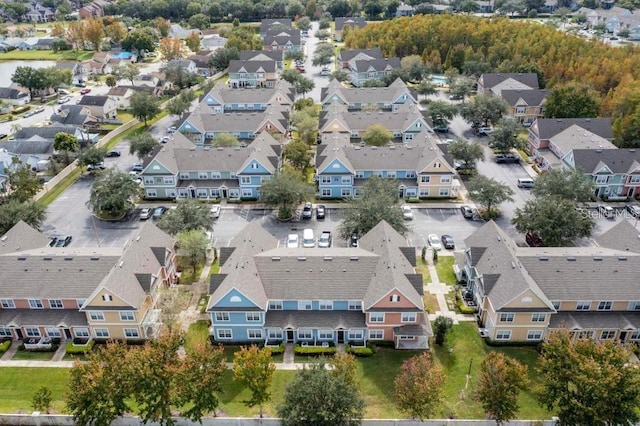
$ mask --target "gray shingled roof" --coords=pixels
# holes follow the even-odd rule
[[[365,27],[367,23],[364,17],[336,17],[334,23],[335,21],[335,31],[339,31],[343,30],[344,26],[347,25],[351,26],[353,28],[361,28]]]
[[[268,120],[278,127],[274,129],[283,134],[288,125],[288,106],[269,105],[266,110],[254,112],[240,112],[213,114],[211,108],[201,103],[196,109],[185,121],[187,121],[201,132],[212,132],[212,131],[229,133],[242,132],[255,132]]]
[[[640,166],[640,151],[635,149],[573,149],[573,160],[576,169],[581,169],[588,173],[596,173],[606,165],[614,174],[625,174],[635,172]]]
[[[88,120],[91,115],[89,110],[86,106],[80,105],[65,105],[59,108],[59,112],[55,112],[51,116],[51,121],[60,123],[64,125],[73,126],[83,126]],[[111,89],[120,89],[120,87]]]
[[[49,241],[49,237],[30,226],[21,220],[16,224],[0,238],[0,255],[15,252],[33,249],[48,246]]]
[[[509,105],[513,107],[520,104],[518,102],[521,98],[525,105],[532,106],[537,106],[541,105],[544,99],[550,94],[550,90],[546,89],[518,90],[506,89],[501,91],[501,96],[507,103]]]
[[[408,100],[416,104],[418,103],[413,90],[409,89],[401,79],[396,79],[390,86],[386,87],[347,88],[342,85],[339,81],[334,79],[329,84],[329,86],[321,89],[321,103],[324,105],[328,97],[336,93],[343,99],[346,104],[359,104],[374,104],[383,103],[390,104],[394,103],[401,97],[403,93],[407,93],[413,98]]]
[[[535,89],[539,88],[538,82],[538,78],[536,73],[486,73],[481,75],[480,79],[482,79],[484,90],[487,91],[506,80],[511,79],[515,80],[530,87]]]
[[[290,328],[296,329],[301,328],[343,329],[359,329],[366,328],[365,313],[356,311],[275,311],[271,310],[266,313],[264,327],[285,329]]]
[[[27,326],[61,327],[86,326],[88,325],[86,314],[77,310],[70,309],[0,309],[0,325],[20,327]]]
[[[389,131],[403,131],[418,120],[420,120],[428,125],[427,121],[418,109],[416,105],[410,104],[401,104],[396,111],[391,111],[387,110],[383,111],[347,110],[347,106],[339,104],[331,105],[327,110],[321,111],[319,115],[319,127],[321,132],[325,133],[331,130],[326,127],[329,124],[336,118],[345,123],[350,131],[363,131],[372,125],[382,123]]]
[[[80,103],[79,101],[78,105],[94,106],[104,106],[110,98],[107,96],[85,95],[80,98]]]
[[[550,118],[548,119],[537,119],[536,123],[538,130],[539,138],[542,140],[547,140],[573,125],[576,125],[604,138],[609,140],[613,139],[612,127],[610,118],[563,118],[559,119],[555,118]]]
[[[602,247],[624,251],[628,251],[636,253],[640,253],[640,233],[628,220],[621,220],[615,225],[603,234],[596,238],[597,243]]]
[[[289,42],[295,46],[299,46],[301,43],[301,34],[300,30],[295,29],[289,30],[281,30],[278,29],[274,30],[267,30],[264,39],[264,46],[271,46],[275,45],[280,46],[285,46]]]
[[[640,313],[636,312],[559,312],[551,316],[548,329],[555,329],[560,328],[577,331],[583,329],[587,330],[602,329],[615,329],[632,331],[640,328]],[[601,336],[593,336],[598,338]]]
[[[369,60],[365,59],[361,60],[354,60],[354,72],[366,72],[372,70],[379,72],[385,71],[388,68],[395,69],[399,69],[401,65],[400,62],[400,58],[396,57],[391,58],[379,59],[373,59]]]
[[[521,295],[530,290],[539,297],[542,302],[546,304],[549,309],[553,309],[552,305],[541,289],[520,262],[516,256],[517,245],[495,222],[491,221],[485,224],[465,240],[465,245],[473,249],[481,246],[486,250],[472,252],[472,256],[480,255],[479,259],[473,258],[473,262],[479,274],[483,276],[484,286],[484,295],[490,297],[494,309],[498,311]]]
[[[365,55],[373,59],[383,59],[383,55],[381,49],[378,47],[367,49],[347,49],[341,50],[338,54],[338,59],[342,62],[346,62],[350,61],[359,55]]]
[[[274,88],[229,88],[227,84],[222,82],[215,85],[213,89],[207,94],[218,100],[222,105],[229,104],[267,104],[279,94],[281,95],[281,99],[280,104],[287,104],[291,105],[295,99],[295,95],[293,87],[284,80],[280,80]]]
[[[284,51],[278,50],[242,50],[240,54],[239,60],[243,61],[266,60],[266,59],[283,62],[284,60]]]

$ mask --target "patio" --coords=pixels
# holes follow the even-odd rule
[[[52,339],[48,337],[41,337],[39,338],[30,338],[23,341],[25,350],[33,350],[52,349]]]

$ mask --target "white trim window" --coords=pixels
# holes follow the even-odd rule
[[[577,301],[576,306],[576,310],[579,311],[589,311],[591,302],[589,301]]]
[[[501,313],[500,316],[499,321],[502,322],[513,322],[515,317],[515,314],[513,313]]]
[[[449,196],[449,189],[447,188],[440,188],[439,191],[439,196]]]
[[[298,310],[312,310],[312,301],[308,300],[302,300],[298,301]]]
[[[361,311],[362,309],[362,302],[358,300],[352,300],[348,301],[348,310],[356,310]]]
[[[298,338],[301,339],[311,339],[312,337],[312,330],[310,329],[299,329],[298,332]]]
[[[332,194],[331,189],[323,188],[321,191],[322,198],[323,197],[330,197]]]
[[[29,302],[30,309],[43,309],[43,304],[41,300],[42,299],[28,299],[28,304]]]
[[[251,176],[241,176],[240,179],[240,183],[243,184],[251,184]]]
[[[363,340],[364,338],[364,334],[363,330],[349,330],[348,333],[348,339],[351,340]]]
[[[203,180],[209,179],[209,175],[208,172],[204,171],[199,171],[198,174],[198,179]]]
[[[329,300],[320,300],[319,303],[319,310],[333,310],[333,301]]]
[[[94,334],[96,338],[108,338],[110,337],[109,330],[108,328],[95,328],[94,330]]]
[[[104,321],[105,318],[104,313],[105,312],[99,311],[89,311],[89,315],[91,320],[94,321]]]
[[[163,183],[166,185],[172,185],[174,184],[174,180],[173,176],[168,177],[164,176],[166,177],[163,177]]]
[[[218,321],[230,321],[230,317],[229,312],[215,312],[215,320]]]
[[[268,309],[271,310],[283,310],[283,302],[280,300],[271,300],[273,301],[269,301],[269,305]]]
[[[129,339],[136,338],[140,338],[139,330],[136,328],[125,328],[123,329],[125,336],[125,338]]]
[[[232,339],[233,337],[232,330],[230,329],[218,329],[217,331],[216,329],[217,338],[220,339]]]
[[[259,312],[247,312],[246,315],[246,321],[249,322],[257,322],[261,320],[261,316]]]
[[[445,175],[447,176],[441,176],[440,178],[440,182],[443,183],[450,183],[451,181],[451,176]]]
[[[131,311],[121,311],[119,312],[120,320],[123,321],[133,321],[135,320],[135,316],[133,312]]]
[[[52,309],[64,309],[63,301],[60,299],[49,299],[48,302],[51,310]]]
[[[272,340],[282,339],[283,335],[282,331],[278,329],[269,329],[268,332],[268,338]]]
[[[38,327],[24,327],[25,333],[27,337],[40,337],[41,335],[40,331]]]
[[[380,323],[385,321],[385,314],[382,312],[373,312],[369,313],[369,322],[376,322]]]
[[[421,175],[420,178],[420,182],[423,183],[430,183],[430,175]]]
[[[0,337],[7,338],[7,337],[11,338],[12,337],[12,333],[10,328],[6,327],[0,327]]]
[[[150,198],[155,198],[157,197],[157,193],[156,189],[146,189],[146,196]]]
[[[87,338],[90,336],[89,329],[84,327],[80,328],[75,328],[74,331],[74,335],[78,338]]]
[[[350,197],[352,195],[351,188],[342,188],[341,191],[341,196],[344,197]]]
[[[248,339],[262,339],[262,330],[260,329],[248,329],[247,331],[247,335]]]
[[[628,304],[628,308],[626,309],[632,311],[636,311],[640,310],[640,301],[631,301]]]
[[[333,330],[329,329],[321,329],[319,330],[318,331],[318,339],[327,340],[332,340],[334,335],[333,332]]]
[[[529,341],[537,341],[542,340],[542,334],[543,334],[541,330],[528,330],[526,339]]]
[[[601,333],[600,339],[603,340],[609,340],[615,338],[616,332],[615,330],[602,330]]]
[[[531,322],[545,322],[546,318],[546,314],[544,313],[533,313],[531,318]]]
[[[0,302],[3,309],[15,309],[15,304],[13,299],[0,299]]]
[[[384,336],[384,331],[382,330],[368,330],[369,340],[383,340]]]
[[[608,311],[612,310],[612,306],[613,302],[611,301],[600,301],[598,305],[598,311]]]
[[[498,330],[496,333],[496,340],[502,340],[502,341],[511,339],[511,330]]]
[[[405,323],[410,322],[416,322],[416,313],[412,312],[403,312],[401,318],[401,322]]]

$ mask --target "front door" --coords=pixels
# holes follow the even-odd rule
[[[196,198],[196,190],[192,188],[190,190],[190,194],[191,198]]]
[[[344,330],[338,330],[338,344],[344,344],[345,340],[345,334]]]
[[[16,328],[15,330],[17,338],[17,340],[23,340],[23,336],[24,337],[21,329],[20,328]]]
[[[222,199],[226,199],[228,198],[227,189],[222,189]]]
[[[65,335],[65,339],[67,340],[71,340],[72,339],[72,335],[71,334],[70,329],[66,328],[64,330]]]
[[[626,343],[627,333],[626,331],[621,331],[619,340],[620,340],[621,343]]]
[[[294,340],[294,334],[293,330],[287,330],[286,333],[286,338],[287,343],[292,343]]]

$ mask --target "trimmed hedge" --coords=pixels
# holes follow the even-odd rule
[[[65,349],[66,353],[71,354],[84,354],[91,351],[92,350],[94,345],[95,345],[95,340],[91,340],[86,346],[74,346],[73,342],[68,342]]]
[[[299,355],[310,356],[330,355],[334,355],[336,351],[336,347],[332,347],[312,346],[303,347],[297,344],[296,344],[294,348],[294,353]]]
[[[0,353],[3,353],[7,351],[10,347],[12,343],[12,341],[11,340],[7,340],[1,343],[0,344]]]
[[[490,338],[486,338],[485,341],[488,346],[495,347],[535,347],[539,350],[541,347],[542,342],[512,341],[499,341],[491,340]]]
[[[284,353],[285,349],[285,347],[284,343],[276,347],[268,347],[268,349],[270,349],[272,357],[274,355],[278,355]]]
[[[357,347],[347,346],[346,351],[358,357],[367,357],[372,356],[375,352],[375,346],[368,344],[364,347]]]

